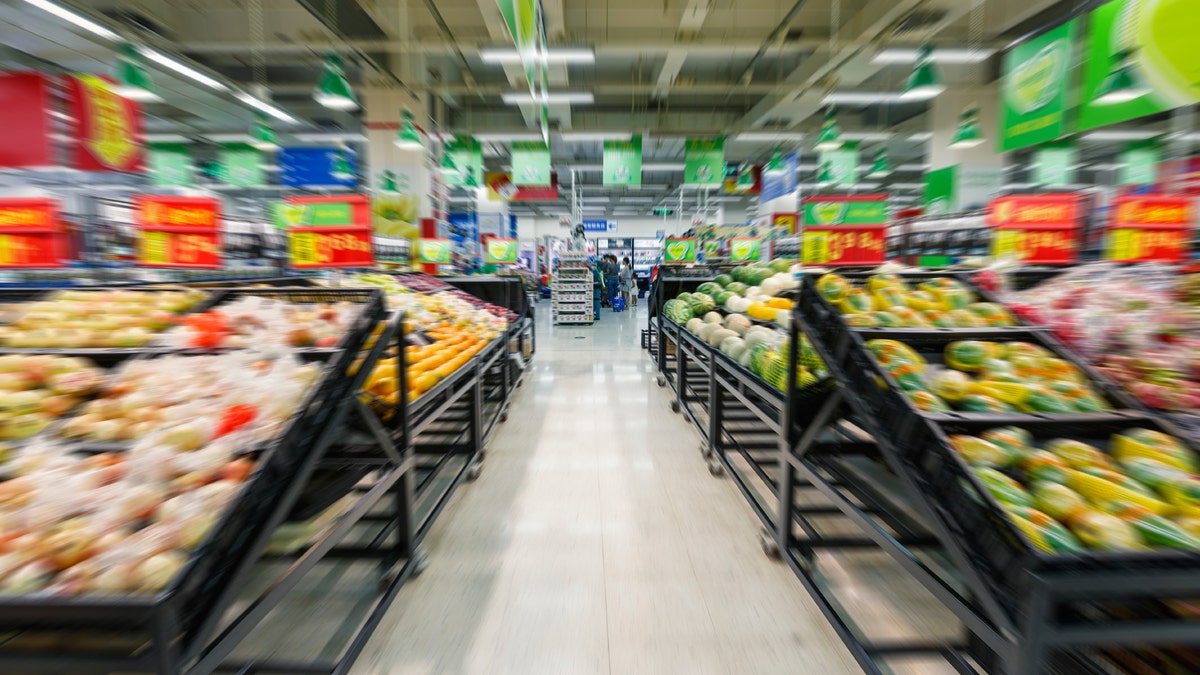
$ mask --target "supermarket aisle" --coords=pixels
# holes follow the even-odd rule
[[[758,521],[729,481],[712,478],[698,453],[698,435],[668,408],[669,392],[654,385],[652,365],[638,342],[647,317],[644,301],[634,312],[615,315],[607,310],[593,327],[550,327],[548,305],[540,305],[536,365],[516,397],[509,420],[493,438],[481,479],[463,488],[427,538],[428,570],[405,586],[353,672],[369,675],[479,674],[568,675],[577,673],[656,674],[803,672],[831,675],[860,672],[788,568],[764,557],[756,539]]]

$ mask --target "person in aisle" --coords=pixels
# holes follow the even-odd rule
[[[601,264],[601,270],[603,274],[606,290],[606,294],[610,307],[612,302],[617,296],[619,288],[619,276],[620,270],[615,256],[606,253]]]
[[[620,290],[628,306],[636,306],[636,295],[633,284],[633,268],[629,258],[625,257],[622,261],[619,272]]]

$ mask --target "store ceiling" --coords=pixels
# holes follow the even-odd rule
[[[807,151],[819,125],[822,102],[829,92],[900,92],[912,63],[881,63],[875,56],[886,48],[913,48],[928,40],[940,46],[996,50],[1027,31],[1070,11],[1075,3],[1042,0],[703,0],[542,0],[549,45],[594,48],[595,63],[551,66],[551,91],[592,92],[594,104],[551,105],[550,120],[556,132],[620,131],[645,134],[645,164],[669,166],[646,172],[642,182],[674,190],[682,175],[683,138],[689,135],[728,133],[727,158],[734,162],[763,160],[777,141],[770,134],[781,131],[809,134],[798,146]],[[361,114],[327,111],[310,98],[325,53],[333,49],[345,55],[349,79],[357,86],[403,87],[415,95],[429,94],[424,126],[458,134],[532,131],[532,111],[503,104],[501,94],[525,89],[522,68],[483,62],[480,48],[510,43],[493,0],[76,0],[68,4],[114,25],[123,33],[189,60],[247,90],[265,87],[276,104],[304,122],[303,133],[361,131]],[[5,65],[57,64],[71,70],[109,71],[114,47],[19,0],[0,0],[0,37]],[[167,101],[150,107],[152,132],[197,135],[245,131],[254,113],[228,95],[220,95],[165,71],[154,73]],[[908,137],[926,129],[926,104],[840,104],[842,129],[875,134],[864,146],[864,163],[877,145],[886,144],[893,164],[912,167],[893,176],[893,183],[918,183],[925,145]],[[552,146],[558,170],[599,165],[602,150],[600,141],[568,141],[556,133]],[[995,80],[998,56],[977,63],[941,65],[949,86],[963,89]],[[489,146],[489,165],[507,164],[506,142]],[[580,184],[600,183],[600,171],[580,168],[575,175]],[[737,141],[738,132],[755,132],[754,141]]]

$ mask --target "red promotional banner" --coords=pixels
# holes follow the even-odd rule
[[[784,228],[789,235],[793,235],[797,232],[798,213],[774,213],[771,217],[771,226],[776,227]]]
[[[154,267],[219,268],[222,264],[221,248],[220,203],[217,199],[201,197],[139,196],[135,198],[135,217],[140,229],[138,245],[138,260],[141,265]]]
[[[1157,195],[1153,196],[1125,196],[1117,199],[1111,208],[1112,219],[1107,232],[1105,251],[1105,259],[1117,262],[1148,262],[1181,263],[1189,257],[1191,246],[1191,231],[1195,220],[1194,201],[1192,197],[1172,195]]]
[[[58,220],[58,204],[55,200],[39,198],[0,199],[0,267],[40,268],[62,266],[64,256],[62,235]]]
[[[551,173],[551,184],[547,186],[517,186],[512,183],[510,172],[489,172],[484,175],[488,190],[488,200],[493,201],[507,201],[516,202],[539,201],[556,201],[558,197],[558,179],[556,171]]]
[[[852,225],[822,226],[806,225],[803,231],[802,263],[806,265],[852,266],[883,264],[886,251],[886,225]]]
[[[374,265],[370,204],[366,197],[359,195],[320,197],[295,197],[288,200],[291,205],[303,207],[305,211],[298,220],[306,225],[288,228],[288,244],[289,264],[296,268],[337,267],[370,267]]]
[[[51,106],[49,91],[49,79],[41,73],[10,73],[0,75],[0,100],[6,102],[0,108],[0,167],[43,167],[59,164],[54,154],[52,126],[49,110]]]
[[[1077,261],[1083,205],[1078,195],[1070,192],[1038,195],[1016,195],[997,198],[988,207],[988,223],[996,230],[993,234],[992,253],[995,257],[1013,256],[1028,264],[1068,264]]]
[[[143,170],[143,125],[140,105],[117,94],[108,78],[90,75],[73,75],[66,78],[66,87],[76,128],[73,135],[76,143],[72,158],[74,168],[90,171],[108,171],[139,172]]]

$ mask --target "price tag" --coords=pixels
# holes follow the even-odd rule
[[[162,231],[152,231],[148,230],[142,232],[140,241],[141,247],[139,257],[142,262],[150,264],[166,264],[169,260],[168,249],[170,234]]]
[[[291,261],[294,265],[315,265],[319,263],[316,246],[316,234],[309,231],[290,231],[289,236],[289,254]]]
[[[828,262],[830,258],[829,235],[828,231],[806,231],[803,236],[803,251],[802,255],[804,264],[824,264]]]
[[[1110,260],[1128,260],[1140,258],[1139,231],[1128,229],[1111,230],[1109,236]]]

